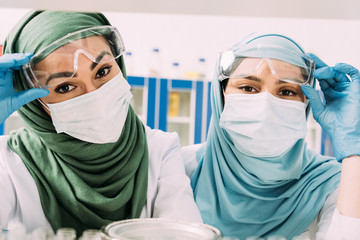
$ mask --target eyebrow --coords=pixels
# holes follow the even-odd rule
[[[74,75],[74,72],[58,72],[60,73],[55,73],[50,75],[47,79],[46,82],[46,86],[52,79],[57,78],[69,77],[76,76],[76,72]]]
[[[69,77],[76,76],[76,72],[74,75],[74,72],[58,72],[60,73],[56,73],[52,74],[48,77],[46,81],[46,86],[52,79],[57,78]],[[93,62],[90,67],[90,70],[94,70],[94,69],[103,58],[105,55],[109,55],[112,56],[109,52],[105,51],[104,51],[94,60],[97,62]]]
[[[249,75],[251,76],[247,76],[243,78],[245,79],[258,82],[263,84],[264,80],[256,76],[252,75]],[[291,78],[293,79],[288,79],[294,81],[289,83],[297,83],[295,82],[302,84],[300,83],[304,83],[304,81],[302,81],[296,78],[297,79]],[[277,82],[277,84],[286,84],[290,82],[286,81],[279,79]]]
[[[95,68],[105,55],[109,55],[112,56],[112,54],[106,51],[104,51],[94,60],[96,61],[92,63],[90,67],[91,71],[92,70]]]
[[[258,82],[262,83],[264,81],[262,79],[257,77],[258,76],[251,75],[249,76],[244,77],[244,79],[246,79]]]

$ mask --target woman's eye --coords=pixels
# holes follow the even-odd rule
[[[75,88],[75,87],[69,84],[66,84],[56,87],[55,92],[58,93],[63,94],[69,92]]]
[[[281,96],[293,96],[297,95],[296,92],[289,90],[284,89],[286,90],[281,90],[280,93]]]
[[[241,89],[243,91],[251,93],[255,93],[256,91],[256,89],[250,86],[242,86],[238,88]]]
[[[101,78],[109,74],[111,70],[111,67],[113,66],[108,66],[101,68],[97,71],[96,76],[96,78]]]

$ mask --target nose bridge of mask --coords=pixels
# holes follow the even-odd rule
[[[292,100],[281,99],[273,95],[267,91],[255,94],[230,94],[225,97],[225,105],[228,109],[229,105],[235,107],[232,111],[236,112],[236,111],[241,105],[243,110],[242,118],[245,119],[248,117],[246,113],[256,114],[259,120],[262,119],[270,122],[288,120],[288,116],[297,116],[302,117],[297,113],[303,112],[305,117],[305,104],[301,102]],[[286,116],[281,112],[287,112]],[[280,120],[278,117],[285,118]],[[256,105],[256,108],[253,106]]]
[[[298,122],[300,123],[306,121],[302,118],[305,118],[305,110],[306,106],[304,103],[297,101],[282,99],[274,96],[268,92],[260,93],[265,95],[263,99],[264,103],[264,110],[263,114],[264,116],[264,120],[270,122],[281,122],[286,125],[290,123]]]
[[[298,101],[293,100],[283,99],[280,98],[275,96],[269,92],[268,91],[264,91],[266,92],[260,93],[257,94],[262,94],[266,95],[266,100],[268,104],[275,104],[281,106],[289,106],[289,104],[292,104],[292,107],[296,107],[296,108],[304,110],[305,108],[305,103]]]

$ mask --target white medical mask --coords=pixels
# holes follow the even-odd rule
[[[96,90],[86,94],[58,103],[52,104],[47,104],[49,110],[50,110],[52,121],[57,133],[65,133],[75,138],[88,142],[100,144],[116,142],[120,137],[127,115],[129,106],[129,102],[132,97],[130,90],[130,86],[120,71],[119,74]]]
[[[255,94],[230,94],[225,96],[225,106],[220,118],[220,125],[228,133],[237,149],[244,154],[253,157],[276,157],[286,152],[300,139],[305,138],[307,131],[305,109],[305,104],[301,102],[297,101],[280,99],[267,92]]]

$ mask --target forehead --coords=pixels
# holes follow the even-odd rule
[[[231,78],[244,77],[246,76],[257,75],[268,72],[273,74],[277,78],[280,80],[283,79],[291,79],[296,81],[300,83],[306,81],[304,74],[306,75],[305,70],[298,66],[277,59],[267,58],[242,58],[235,70],[232,74]]]
[[[261,67],[258,65],[265,63],[270,64],[271,61],[272,68],[273,66],[275,69],[291,71],[296,72],[301,72],[301,67],[291,64],[287,62],[276,59],[270,58],[255,58],[245,57],[247,58],[243,58],[238,65],[237,70],[239,70],[248,68]]]
[[[104,37],[100,36],[92,36],[88,37],[69,42],[69,43],[60,47],[51,53],[38,63],[36,64],[35,68],[39,70],[45,70],[48,68],[63,66],[72,66],[76,57],[75,52],[80,49],[82,49],[95,58],[104,51],[111,53],[111,50],[107,41]]]
[[[70,42],[60,47],[54,51],[50,54],[48,55],[61,54],[73,54],[76,50],[81,49],[92,52],[94,51],[96,52],[101,51],[105,48],[109,48],[109,46],[106,39],[102,36],[92,36],[84,38],[73,41],[70,41]]]

